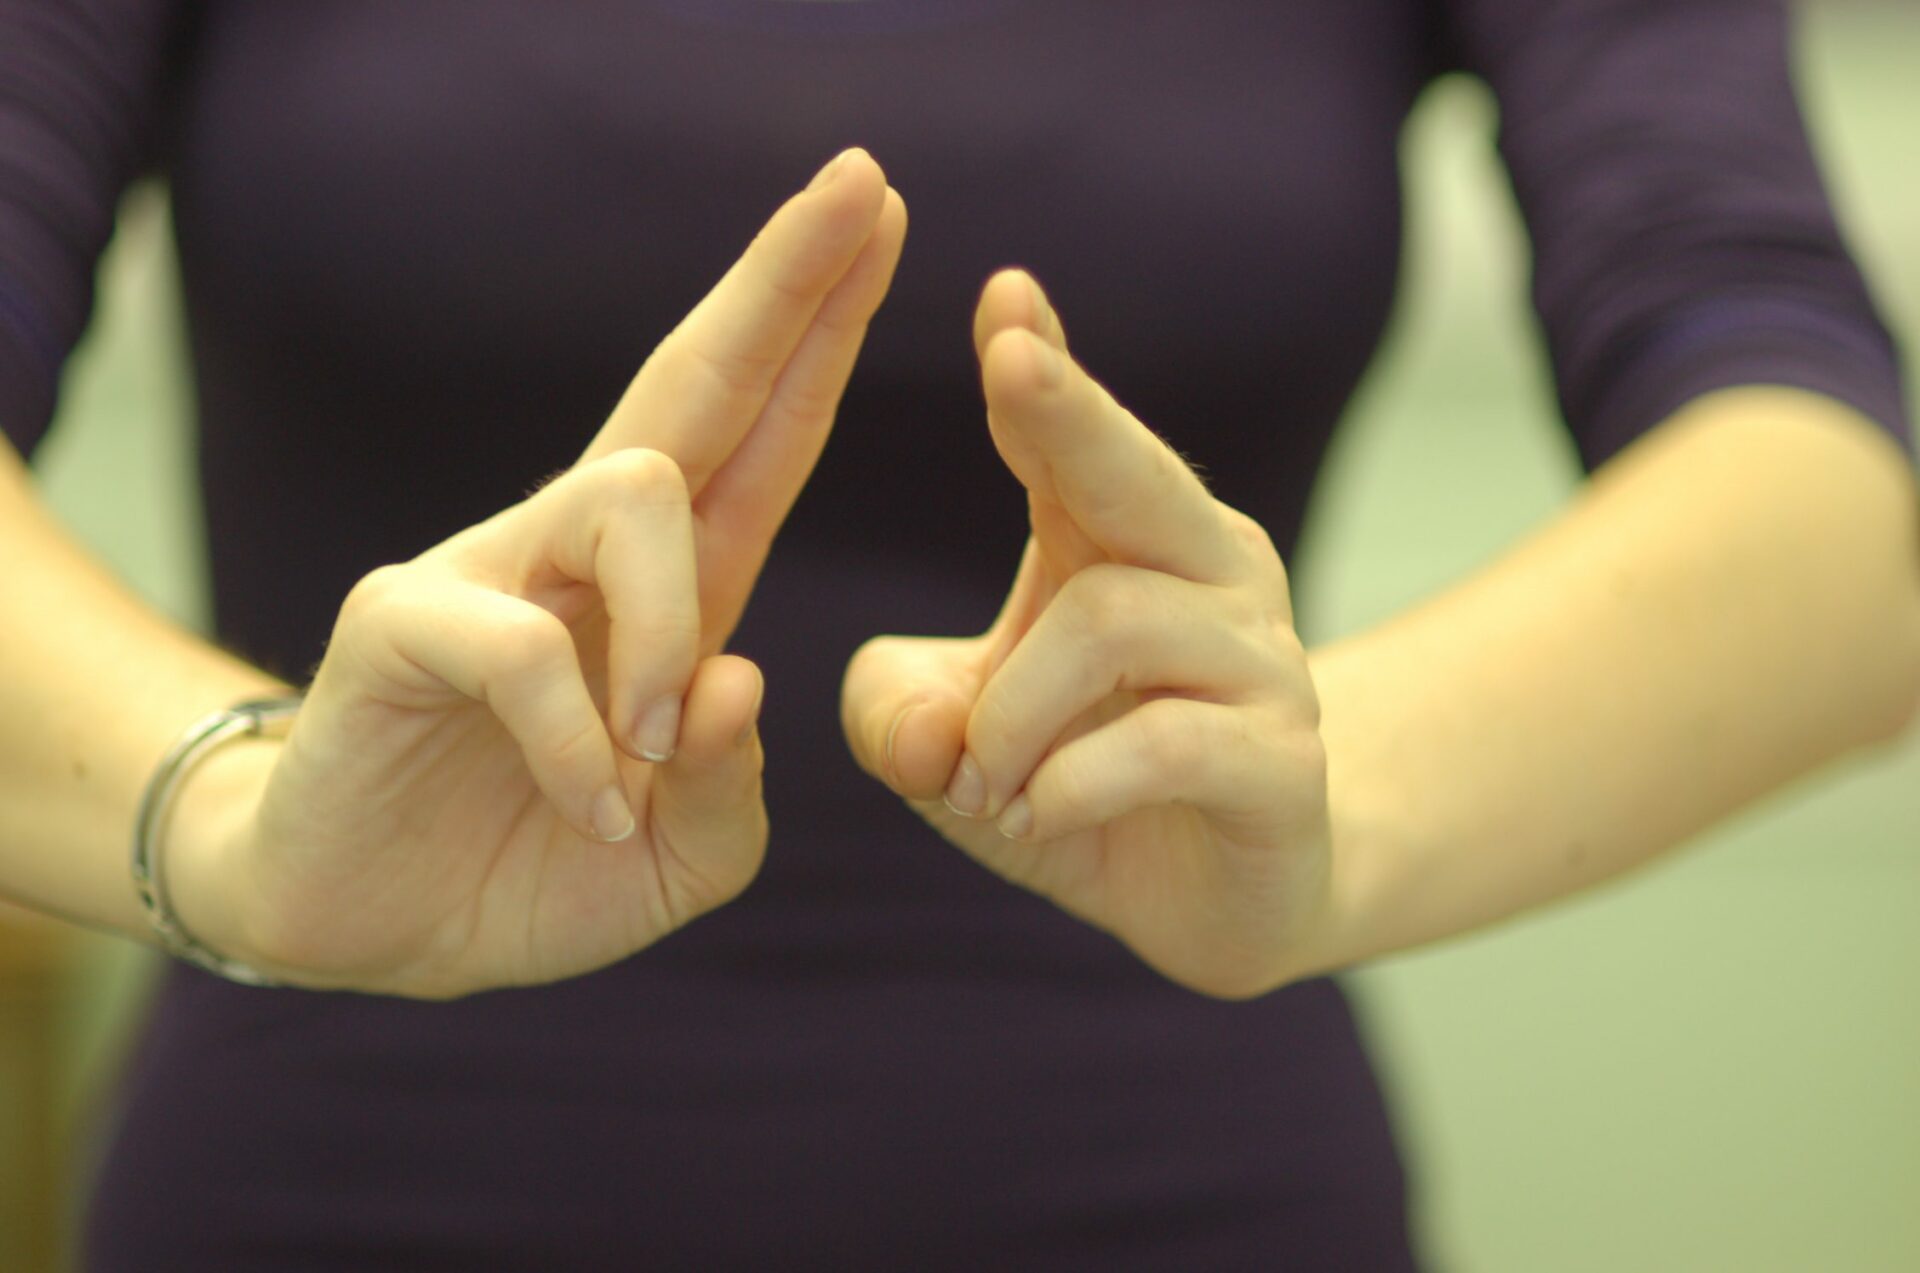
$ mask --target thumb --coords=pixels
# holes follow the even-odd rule
[[[708,658],[699,665],[687,693],[677,747],[668,761],[655,765],[648,828],[674,879],[670,885],[676,924],[723,903],[742,891],[760,869],[769,830],[762,795],[763,755],[756,725],[764,691],[763,677],[754,663],[733,654]]]
[[[882,636],[869,639],[851,658],[842,686],[841,713],[843,728],[854,758],[866,771],[905,798],[934,800],[944,791],[962,750],[968,718],[988,670],[985,637],[953,638]]]

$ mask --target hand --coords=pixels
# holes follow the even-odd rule
[[[1286,570],[1259,524],[1214,499],[1187,464],[1067,357],[1062,326],[1032,279],[1009,271],[988,283],[974,322],[993,441],[1028,496],[1032,536],[1001,616],[985,635],[966,639],[878,637],[856,653],[843,688],[843,724],[859,763],[899,793],[945,837],[985,865],[1117,937],[1167,977],[1208,994],[1244,998],[1286,982],[1325,905],[1331,864],[1327,788],[1316,698],[1292,618]]]
[[[175,881],[212,880],[183,918],[207,942],[296,982],[432,997],[577,975],[627,956],[739,893],[756,873],[766,839],[756,722],[762,683],[752,663],[719,653],[738,620],[776,530],[819,454],[870,317],[885,293],[905,235],[905,207],[870,157],[852,150],[779,210],[736,265],[649,358],[579,464],[520,503],[405,563],[372,572],[349,595],[303,709],[242,829]]]

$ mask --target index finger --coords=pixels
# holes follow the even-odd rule
[[[1035,495],[1059,504],[1088,538],[1112,559],[1206,583],[1229,582],[1245,572],[1245,558],[1222,510],[1194,472],[1166,443],[1128,412],[1069,357],[1027,327],[1009,327],[989,339],[983,357],[983,376],[995,444],[1016,476]]]
[[[879,221],[888,194],[885,176],[864,149],[845,151],[823,169],[808,188],[783,204],[728,272],[648,358],[582,458],[585,463],[617,449],[645,445],[675,459],[696,497],[754,424],[830,292],[855,263]]]

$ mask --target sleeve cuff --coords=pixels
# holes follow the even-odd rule
[[[54,380],[49,376],[43,361],[30,352],[0,320],[0,431],[22,456],[29,459],[45,434],[53,412],[56,393]]]
[[[57,395],[59,358],[50,350],[50,341],[30,310],[0,276],[0,431],[23,457],[30,457],[49,427]]]
[[[1749,385],[1777,385],[1812,391],[1845,403],[1885,429],[1910,458],[1916,455],[1914,432],[1902,385],[1897,355],[1882,331],[1842,317],[1792,305],[1749,304],[1702,309],[1670,325],[1644,344],[1582,420],[1573,403],[1565,405],[1583,466],[1589,473],[1697,397],[1717,390]]]

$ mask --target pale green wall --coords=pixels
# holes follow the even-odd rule
[[[1553,913],[1362,972],[1354,978],[1405,1126],[1428,1244],[1449,1268],[1494,1273],[1738,1270],[1747,1273],[1920,1269],[1920,906],[1920,737],[1898,752],[1821,776],[1708,838],[1675,863]],[[1524,311],[1523,260],[1489,141],[1490,107],[1471,84],[1449,83],[1426,102],[1408,143],[1415,217],[1410,292],[1387,357],[1349,419],[1295,572],[1316,639],[1367,623],[1448,582],[1553,512],[1575,477]],[[150,207],[136,215],[107,275],[108,307],[73,375],[60,435],[42,464],[46,489],[63,514],[151,596],[188,619],[204,607],[186,488],[168,275],[151,250],[161,233]],[[1897,326],[1912,340],[1920,319],[1920,8],[1907,4],[1823,10],[1809,28],[1803,86],[1847,220]],[[136,998],[142,959],[102,941],[73,1002],[72,1047],[77,1090],[92,1095]]]

